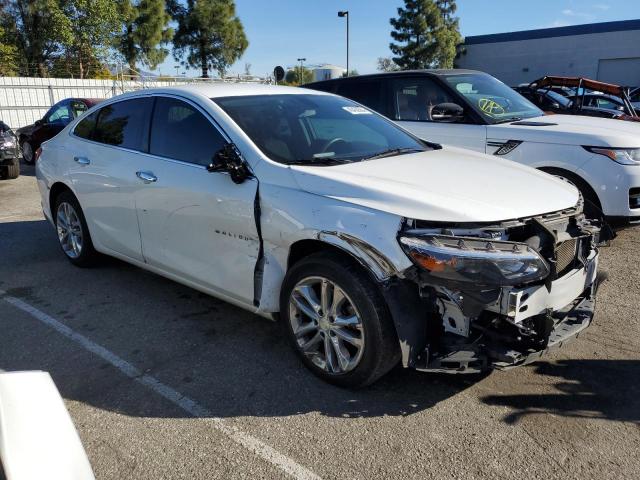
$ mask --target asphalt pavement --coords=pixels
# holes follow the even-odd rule
[[[478,376],[454,376],[419,373],[398,368],[369,388],[353,392],[327,385],[307,372],[287,345],[277,324],[117,260],[107,260],[95,269],[80,269],[71,265],[60,250],[53,228],[44,220],[32,167],[23,167],[23,175],[16,180],[0,181],[0,291],[0,371],[43,370],[50,372],[67,405],[98,479],[324,478],[385,479],[639,479],[640,471],[640,227],[623,230],[609,248],[603,248],[601,266],[610,276],[600,290],[595,323],[578,339],[528,367]]]

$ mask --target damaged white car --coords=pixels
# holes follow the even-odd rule
[[[269,318],[279,318],[304,364],[325,380],[344,386],[363,386],[376,380],[398,363],[423,371],[470,372],[521,365],[582,332],[592,321],[597,284],[598,244],[602,240],[599,226],[584,219],[579,192],[569,183],[507,160],[424,142],[383,117],[344,98],[319,92],[283,87],[226,84],[143,91],[116,97],[96,107],[43,146],[36,168],[45,216],[55,225],[62,250],[75,265],[92,265],[98,253],[109,254]]]

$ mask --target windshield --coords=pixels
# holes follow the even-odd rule
[[[311,165],[327,165],[359,161],[380,156],[428,150],[426,145],[379,115],[349,100],[335,96],[311,94],[280,94],[227,97],[213,99],[244,131],[266,156],[280,163]]]
[[[564,107],[568,107],[571,105],[572,101],[566,97],[554,91],[550,90],[543,93],[545,93],[551,99],[556,102],[561,106]]]
[[[480,114],[484,119],[493,124],[540,116],[544,113],[532,103],[518,93],[490,75],[484,74],[462,74],[460,75],[449,75],[443,76],[446,82],[466,99],[472,108]]]

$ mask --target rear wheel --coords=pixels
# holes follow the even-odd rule
[[[21,148],[22,148],[23,159],[26,164],[33,164],[34,162],[34,152],[32,146],[29,141],[24,141],[22,144]]]
[[[331,383],[345,387],[359,387],[371,384],[395,366],[399,360],[399,346],[392,320],[379,289],[357,263],[339,255],[323,252],[306,257],[291,268],[284,281],[281,296],[281,314],[288,337],[303,362],[314,374]]]
[[[75,196],[70,191],[66,191],[59,194],[55,201],[55,217],[54,219],[60,245],[67,258],[75,265],[82,267],[93,266],[99,257],[93,246],[92,242],[82,210]]]

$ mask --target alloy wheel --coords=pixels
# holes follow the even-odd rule
[[[289,301],[289,319],[298,348],[319,368],[330,374],[337,375],[344,374],[356,368],[362,358],[365,342],[365,333],[361,317],[353,302],[341,287],[325,277],[315,276],[305,278],[298,282],[292,290]]]
[[[63,202],[58,206],[56,218],[56,224],[59,240],[63,250],[67,256],[74,259],[79,257],[82,253],[83,241],[82,227],[79,216],[75,209],[70,203]]]

